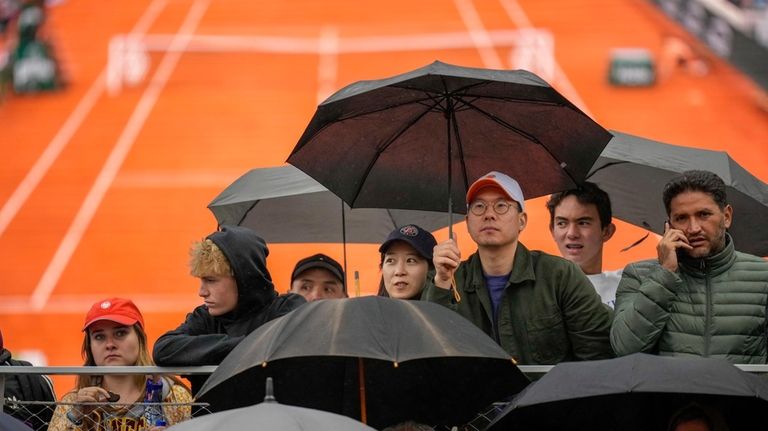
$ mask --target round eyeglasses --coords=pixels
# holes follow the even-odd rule
[[[469,211],[476,216],[480,216],[484,215],[488,207],[491,206],[496,214],[501,215],[506,214],[515,203],[503,200],[495,201],[492,205],[486,202],[479,200],[471,202],[468,206]]]

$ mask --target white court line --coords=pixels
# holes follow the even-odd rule
[[[447,49],[457,49],[514,45],[520,38],[518,30],[487,30],[482,37],[473,38],[467,31],[459,32],[447,32],[424,34],[408,34],[369,36],[352,36],[337,39],[337,54],[352,54],[396,52],[426,50],[431,51]],[[251,35],[216,35],[194,34],[184,52],[218,53],[227,52],[245,52],[291,54],[309,54],[318,55],[322,53],[317,37]],[[174,36],[166,34],[149,34],[139,38],[144,49],[151,52],[169,50],[169,45]]]
[[[479,15],[471,0],[453,0],[465,25],[469,31],[470,36],[477,49],[486,68],[493,69],[503,69],[504,65],[491,41],[489,33],[485,28]]]
[[[174,49],[164,55],[156,71],[138,103],[73,221],[33,293],[30,301],[33,309],[39,310],[44,307],[85,232],[137,137],[171,75],[182,54],[183,46],[187,43],[191,33],[196,29],[208,6],[210,0],[197,0],[192,6],[179,30],[178,37],[172,45]]]
[[[557,82],[557,89],[562,92],[565,97],[590,117],[594,119],[586,104],[577,91],[567,76],[557,60],[553,57],[554,71],[554,75]],[[532,23],[525,12],[516,0],[499,0],[510,19],[517,28],[533,28]]]
[[[62,126],[0,210],[0,237],[4,232],[15,217],[61,153],[89,114],[104,91],[105,87],[106,66],[100,73]],[[130,34],[136,36],[144,34],[150,27],[167,4],[167,0],[154,0],[136,23]]]
[[[317,103],[319,104],[323,101],[336,90],[336,85],[338,66],[338,59],[339,43],[338,28],[331,26],[325,26],[322,29],[319,41],[318,78]]]

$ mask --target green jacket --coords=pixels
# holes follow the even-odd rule
[[[461,298],[460,303],[455,303],[449,290],[435,287],[433,277],[428,280],[423,299],[441,304],[454,310],[468,319],[494,339],[520,364],[554,364],[564,361],[601,359],[613,356],[608,338],[612,316],[610,308],[603,304],[588,279],[576,265],[564,259],[537,251],[531,252],[519,242],[512,270],[498,312],[498,320],[494,326],[491,301],[484,279],[479,255],[475,253],[459,265],[455,278]]]
[[[701,259],[681,259],[676,273],[664,269],[655,259],[631,264],[625,268],[617,292],[615,317],[611,334],[612,347],[619,356],[639,352],[655,353],[666,355],[717,357],[735,363],[766,363],[766,302],[768,298],[768,262],[758,257],[736,251],[729,236],[724,250],[713,256]]]

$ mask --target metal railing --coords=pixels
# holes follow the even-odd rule
[[[101,366],[97,367],[69,366],[40,367],[34,366],[0,366],[0,394],[5,394],[5,383],[7,375],[103,375],[107,374],[128,375],[208,375],[216,371],[217,366],[175,367],[137,366]],[[484,429],[498,414],[503,409],[504,403],[494,403],[478,414],[476,419],[462,427],[454,428],[463,431],[474,431]],[[0,396],[0,408],[10,404],[16,409],[27,409],[31,412],[38,411],[42,408],[47,408],[49,413],[59,405],[72,405],[72,403],[58,400],[54,402],[38,401],[6,400],[4,396]],[[528,376],[539,376],[547,373],[552,369],[553,365],[522,365],[517,367]],[[735,366],[750,373],[768,373],[768,365],[738,364]],[[208,404],[191,402],[184,405],[190,407],[192,412],[191,416],[208,413]],[[43,431],[48,426],[47,422],[44,427],[40,427],[35,431]],[[102,403],[106,405],[116,405],[113,403]],[[134,403],[138,405],[143,403]]]
[[[12,375],[103,375],[107,374],[126,375],[204,375],[211,374],[216,370],[217,366],[183,367],[126,366],[101,366],[97,367],[71,366],[44,367],[26,366],[0,366],[0,399],[0,407],[26,422],[35,431],[45,431],[49,425],[49,420],[58,406],[71,406],[76,404],[71,401],[67,402],[62,400],[60,394],[56,401],[6,399],[4,395],[7,376]],[[163,407],[182,412],[179,416],[186,419],[203,414],[209,413],[208,404],[195,402],[177,401],[160,403]],[[158,403],[113,403],[106,402],[102,403],[86,403],[93,408],[94,414],[118,410],[121,415],[137,409],[141,412],[146,407],[157,406]],[[99,425],[95,430],[102,431],[107,431],[107,426]]]

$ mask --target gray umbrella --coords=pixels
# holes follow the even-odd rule
[[[381,243],[392,230],[406,224],[416,224],[430,232],[447,226],[448,220],[445,213],[426,211],[391,209],[352,209],[339,198],[306,174],[292,166],[253,169],[239,178],[218,195],[208,206],[216,218],[219,225],[230,224],[245,226],[254,229],[269,243]]]
[[[768,230],[754,228],[763,225],[768,218],[768,185],[751,174],[723,152],[671,145],[612,130],[614,137],[607,145],[587,176],[587,180],[595,183],[610,195],[613,212],[617,218],[662,235],[667,216],[662,199],[662,189],[669,180],[683,171],[696,169],[710,171],[720,176],[726,184],[729,203],[733,206],[733,224],[729,230],[737,250],[761,256],[768,256]]]
[[[0,430],[5,431],[32,431],[32,429],[23,422],[12,416],[4,412],[0,411]]]
[[[267,381],[267,394],[263,403],[247,407],[229,410],[199,417],[191,420],[182,422],[169,428],[169,431],[215,431],[264,430],[287,431],[375,431],[374,429],[362,423],[344,416],[318,410],[279,404],[272,395],[271,384],[271,377]]]

